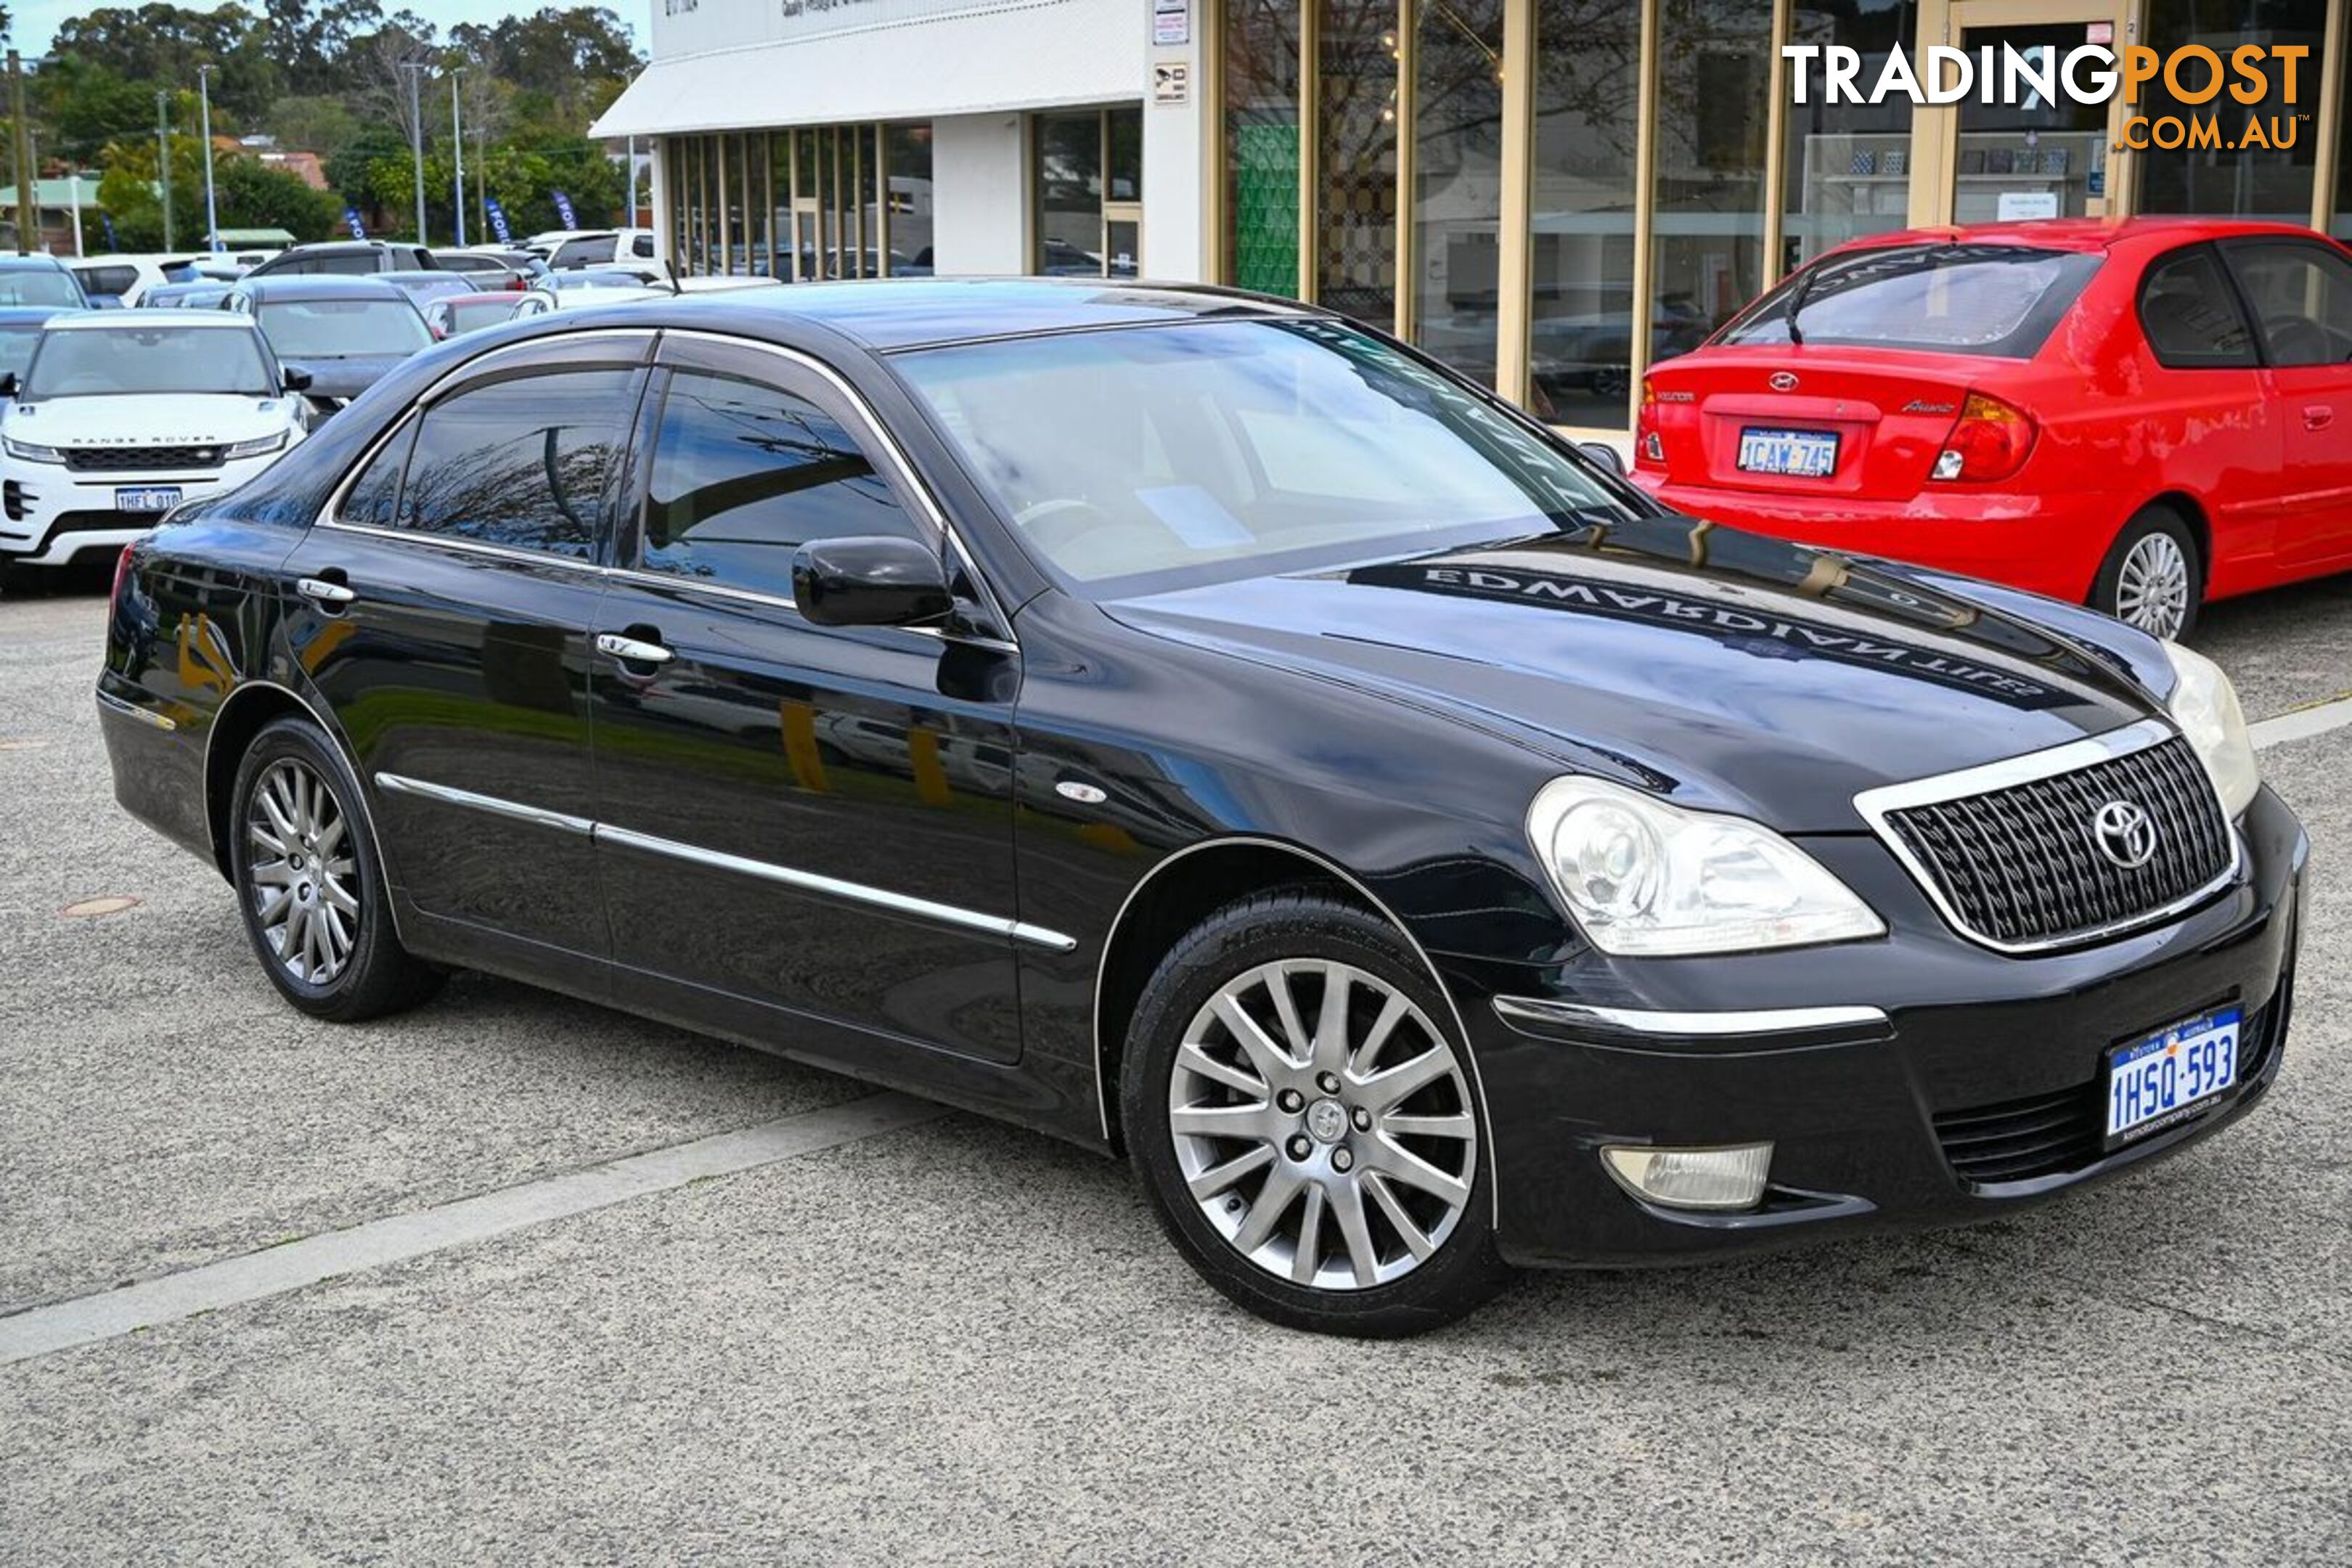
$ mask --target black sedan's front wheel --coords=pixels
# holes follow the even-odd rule
[[[1264,893],[1224,908],[1187,934],[1159,968],[1138,1011],[1121,1095],[1129,1142],[1147,1190],[1171,1239],[1202,1275],[1233,1300],[1276,1322],[1318,1331],[1383,1337],[1417,1332],[1454,1320],[1487,1299],[1508,1277],[1494,1248],[1486,1150],[1467,1052],[1440,1022],[1446,1005],[1410,950],[1370,911],[1313,889]]]
[[[331,1021],[352,1022],[404,1009],[429,998],[440,986],[444,975],[406,953],[394,931],[380,860],[366,822],[355,807],[357,785],[327,739],[310,722],[287,717],[262,728],[239,767],[232,805],[232,869],[248,937],[270,980],[289,1002],[305,1013]]]

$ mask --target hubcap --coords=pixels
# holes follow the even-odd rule
[[[343,817],[323,779],[303,763],[287,758],[271,764],[257,782],[248,802],[247,889],[257,921],[279,964],[294,978],[317,986],[331,983],[348,963],[359,931],[360,910],[353,889],[357,873]]]
[[[2171,535],[2157,531],[2136,542],[2125,558],[2118,574],[2116,612],[2118,619],[2167,639],[2178,634],[2186,619],[2191,574],[2184,553]]]
[[[1168,1094],[1170,1132],[1192,1198],[1213,1227],[1255,1266],[1293,1283],[1331,1289],[1363,1289],[1402,1279],[1443,1247],[1467,1207],[1475,1169],[1475,1123],[1467,1079],[1446,1037],[1409,999],[1367,971],[1337,962],[1296,959],[1251,968],[1221,986],[1192,1020],[1179,1051]]]

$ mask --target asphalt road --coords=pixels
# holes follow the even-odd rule
[[[318,1282],[0,1365],[0,1562],[823,1563],[2346,1563],[2352,1552],[2352,726],[2267,750],[2265,772],[2310,824],[2317,867],[2296,1020],[2279,1090],[2241,1127],[2135,1179],[1989,1227],[1687,1271],[1535,1276],[1467,1324],[1402,1345],[1321,1341],[1265,1327],[1223,1304],[1165,1247],[1120,1166],[963,1114],[899,1116],[896,1131],[858,1131],[898,1103],[852,1082],[493,980],[463,977],[423,1012],[360,1029],[310,1025],[279,1005],[252,963],[222,883],[113,808],[89,697],[102,605],[88,595],[0,604],[0,1331],[145,1296],[306,1269]],[[2352,578],[2214,611],[2202,641],[2237,672],[2256,719],[2352,689]]]

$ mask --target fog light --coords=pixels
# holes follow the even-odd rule
[[[1664,1205],[1690,1209],[1733,1210],[1752,1207],[1760,1198],[1769,1171],[1773,1144],[1763,1142],[1708,1148],[1669,1148],[1622,1145],[1604,1146],[1601,1152],[1605,1166],[1619,1182],[1638,1195]]]

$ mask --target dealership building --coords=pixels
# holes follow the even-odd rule
[[[802,277],[1045,272],[1221,282],[1310,300],[1389,329],[1571,427],[1623,431],[1644,365],[1688,348],[1791,267],[1848,238],[1914,225],[2062,216],[2236,215],[2307,223],[2352,238],[2352,89],[2344,68],[2352,0],[655,0],[649,66],[598,122],[600,135],[651,139],[655,224],[680,270]],[[2159,75],[2132,110],[2027,94],[2018,105],[1825,102],[1818,79],[1799,105],[1782,43],[1856,50],[1865,89],[1895,47],[2012,46],[2035,60],[2088,45],[2297,49],[2292,93],[2277,55],[2254,95],[2182,102]],[[2141,150],[2126,116],[2217,118],[2232,143],[2255,121],[2270,146]],[[2192,61],[2175,85],[2196,99],[2205,78]]]

